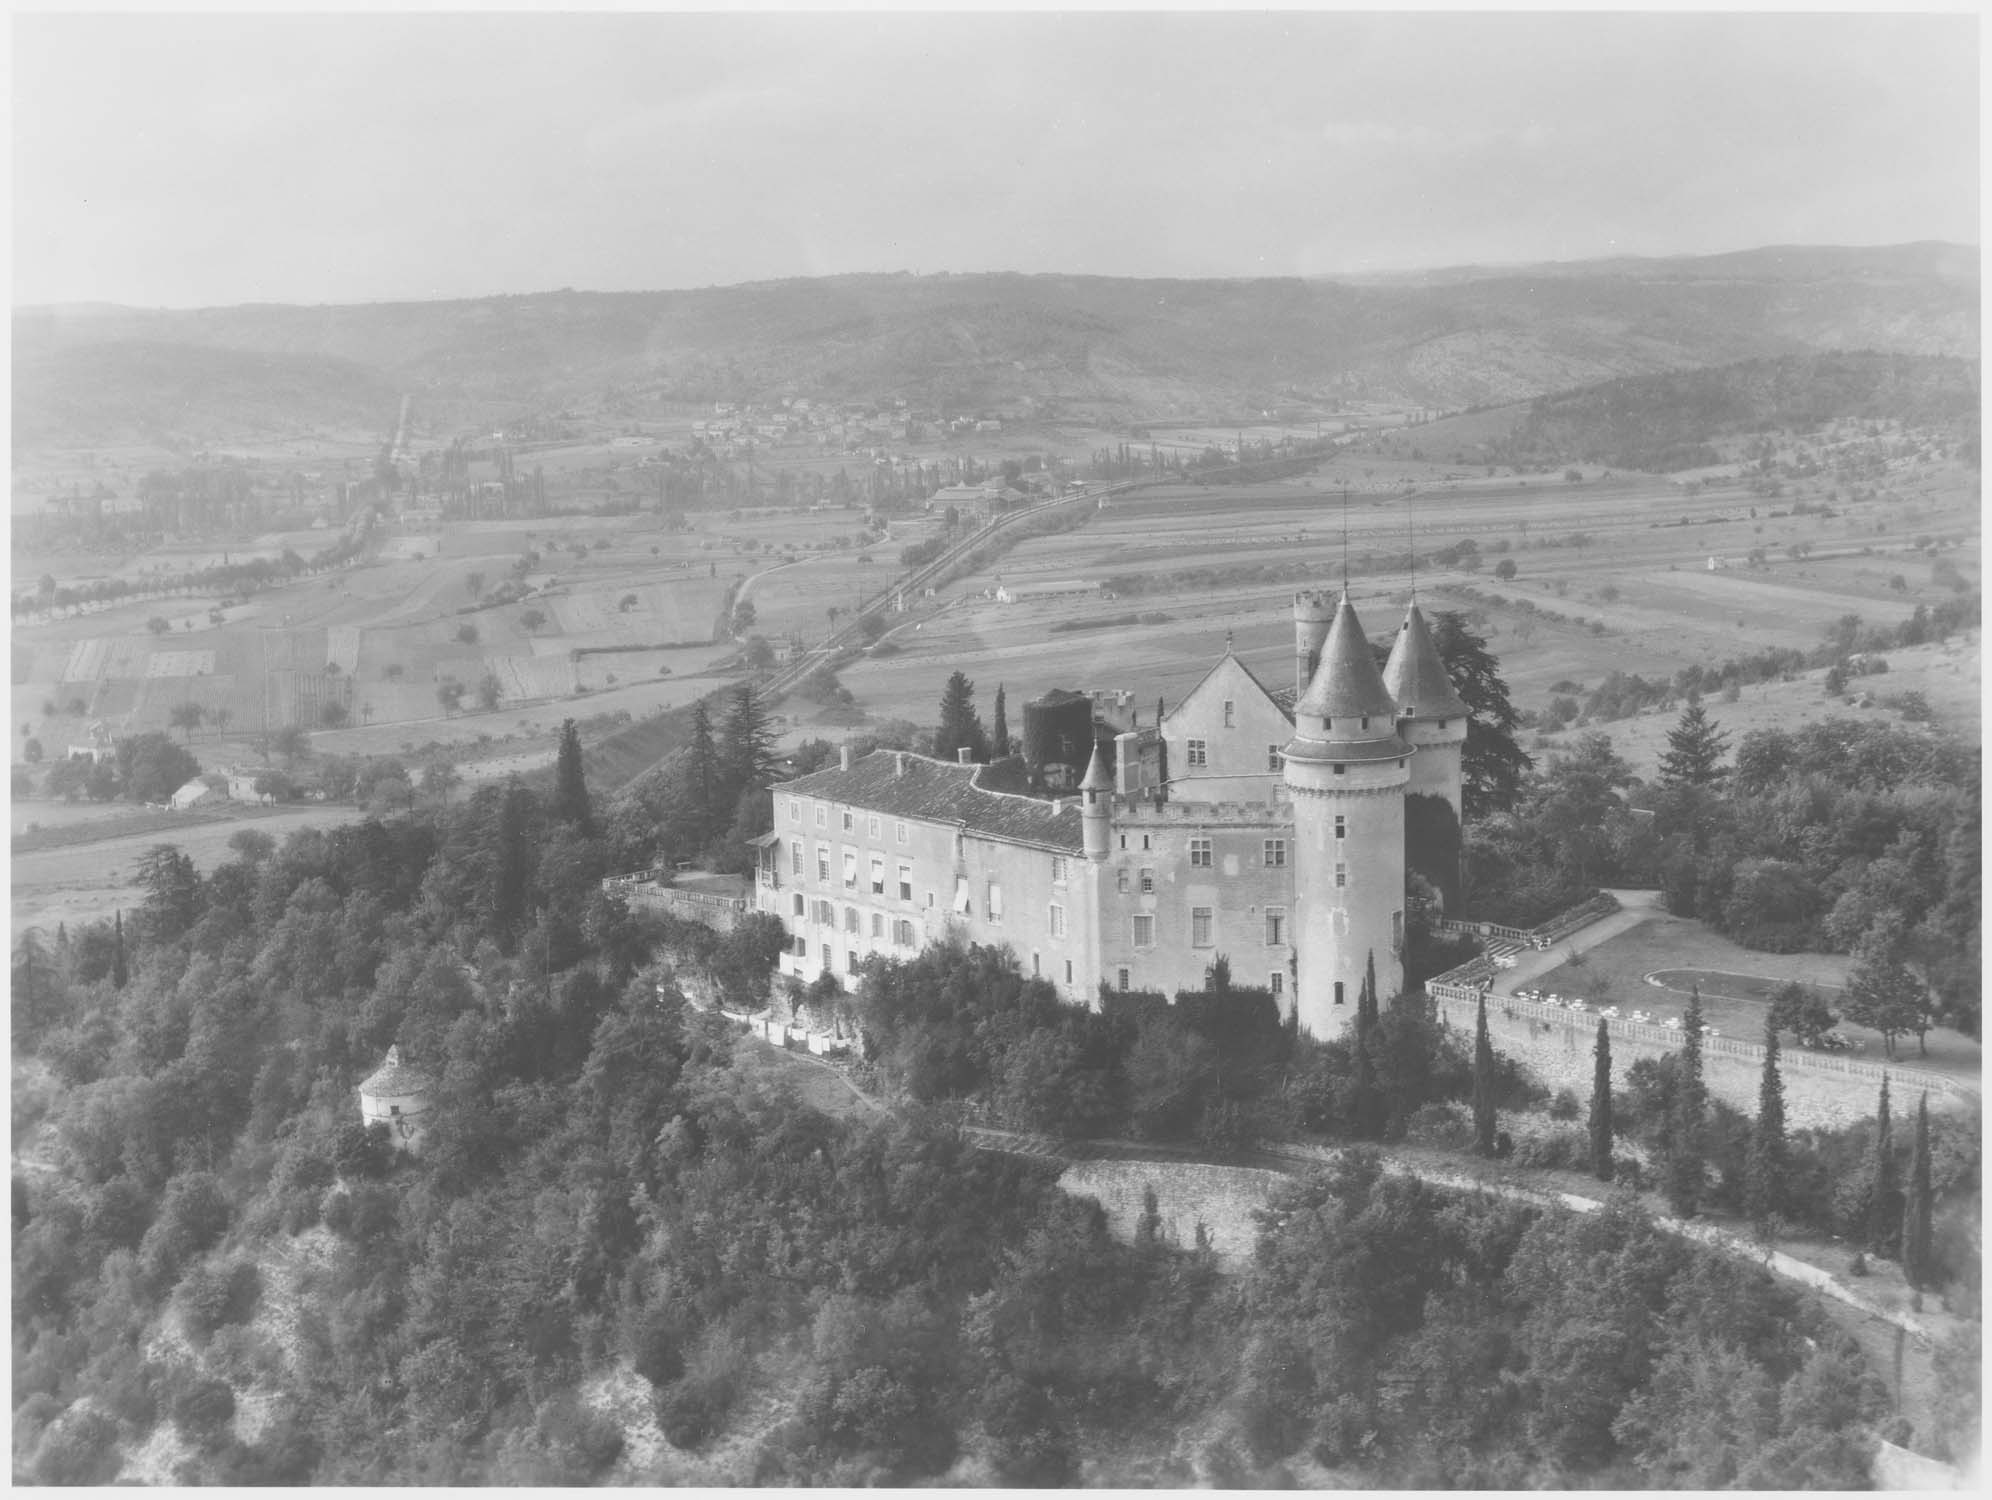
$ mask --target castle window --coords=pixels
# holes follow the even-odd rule
[[[1213,908],[1197,907],[1192,909],[1192,928],[1191,935],[1193,947],[1203,948],[1213,946]]]
[[[1132,918],[1131,929],[1132,945],[1137,949],[1154,947],[1154,918],[1152,914],[1137,914]]]
[[[873,857],[870,861],[870,880],[872,895],[883,895],[885,891],[885,865],[883,859],[879,857]]]
[[[1202,739],[1189,739],[1187,743],[1187,762],[1190,767],[1206,767],[1208,763],[1207,748],[1207,741]]]
[[[1276,772],[1282,769],[1282,758],[1281,747],[1277,744],[1269,744],[1267,748],[1267,767],[1268,771]]]
[[[855,827],[855,818],[854,813],[847,809],[842,812],[841,827],[843,832],[853,832]]]
[[[1048,905],[1048,925],[1049,935],[1056,940],[1066,937],[1066,915],[1064,906],[1055,903]]]
[[[1332,767],[1333,774],[1338,775],[1342,775],[1346,773],[1346,765],[1342,763],[1335,763]]]
[[[1120,992],[1126,993],[1130,990],[1131,976],[1130,969],[1122,967],[1117,970],[1117,987]]]
[[[1333,987],[1333,1005],[1340,1006],[1345,1003],[1344,994],[1344,983],[1336,980]]]
[[[1130,879],[1128,870],[1123,867],[1116,871],[1118,893],[1125,894],[1130,892]]]
[[[1365,730],[1369,729],[1370,723],[1370,716],[1365,714],[1360,717],[1360,727]]]
[[[1347,886],[1347,863],[1337,862],[1334,868],[1334,883],[1336,888],[1343,888]]]
[[[1346,821],[1344,815],[1336,815],[1334,821],[1334,836],[1338,841],[1346,838]]]
[[[1143,868],[1140,872],[1140,893],[1145,894],[1152,894],[1155,889],[1154,872],[1152,868]]]
[[[1067,884],[1067,860],[1061,856],[1054,856],[1051,861],[1051,875],[1052,883],[1057,886],[1063,886]]]
[[[795,938],[793,951],[795,956],[800,959],[807,959],[808,950],[806,937],[799,935]]]
[[[903,845],[908,842],[908,832],[907,825],[903,822],[895,822],[895,840],[897,844]]]
[[[855,889],[858,881],[858,860],[855,851],[845,850],[842,857],[843,886],[848,889]]]
[[[1269,981],[1268,988],[1271,994],[1276,998],[1284,996],[1285,976],[1281,970],[1274,970],[1269,973]]]
[[[868,819],[867,833],[870,839],[875,841],[881,838],[881,820],[877,816],[873,816]]]
[[[1235,727],[1235,701],[1226,699],[1223,704],[1223,721],[1224,727],[1229,728]]]
[[[1404,914],[1401,909],[1392,913],[1392,947],[1393,955],[1401,958],[1404,946]]]
[[[824,972],[829,972],[833,966],[832,948],[828,943],[820,943],[821,967]]]
[[[1032,967],[1033,977],[1041,977],[1041,962],[1040,955],[1035,949],[1032,954]]]
[[[1000,884],[991,881],[987,887],[987,919],[992,923],[1000,923],[1002,919],[1002,893]]]
[[[787,803],[788,814],[790,822],[801,822],[801,808],[799,800],[795,798],[788,798]]]
[[[819,844],[816,851],[817,875],[819,882],[827,883],[830,879],[830,857],[827,845]]]
[[[908,919],[895,919],[894,926],[894,940],[897,945],[904,947],[915,947],[914,924]]]
[[[1068,986],[1073,983],[1074,975],[1074,966],[1072,960],[1068,959],[1064,961],[1064,981]]]
[[[1267,946],[1283,946],[1285,942],[1285,910],[1280,908],[1269,908],[1265,915],[1265,941]]]
[[[1121,833],[1118,837],[1119,841],[1119,849],[1125,851],[1127,847],[1127,837],[1125,833]]]
[[[1287,866],[1287,843],[1283,838],[1265,839],[1263,847],[1263,861],[1265,866],[1274,868]]]
[[[1398,769],[1403,769],[1406,763],[1404,759],[1401,757],[1397,763]]]
[[[793,915],[798,918],[804,917],[806,913],[806,904],[804,896],[798,892],[793,896]]]
[[[1441,719],[1438,726],[1441,730],[1445,730],[1448,727],[1449,721],[1445,719]]]
[[[953,907],[954,912],[961,915],[969,915],[971,911],[971,893],[967,877],[958,875]]]
[[[1147,851],[1151,849],[1151,834],[1143,833],[1141,847],[1143,851]]]
[[[898,865],[898,894],[900,901],[913,902],[912,866],[903,862]]]
[[[1190,863],[1192,867],[1211,868],[1213,863],[1213,841],[1206,837],[1193,837],[1189,842]]]
[[[803,873],[804,866],[803,843],[800,839],[790,841],[792,874],[799,876]]]
[[[871,936],[875,939],[883,938],[885,919],[881,913],[873,912],[871,916]]]
[[[814,806],[815,825],[819,827],[827,827],[827,805],[817,802]]]
[[[855,934],[860,932],[860,920],[858,910],[854,907],[845,907],[844,912],[844,927],[846,932]]]

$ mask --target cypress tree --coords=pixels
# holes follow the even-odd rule
[[[1491,1157],[1495,1151],[1496,1123],[1494,1057],[1486,1014],[1486,993],[1483,989],[1478,1002],[1472,1093],[1476,1152]]]
[[[1671,1208],[1681,1218],[1691,1218],[1697,1211],[1704,1183],[1704,1146],[1705,1093],[1702,1062],[1702,1013],[1698,985],[1693,987],[1684,1021],[1685,1037],[1678,1061],[1670,1123],[1667,1171],[1667,1194]]]
[[[114,915],[114,947],[110,977],[115,989],[122,990],[128,982],[128,963],[125,949],[122,925],[122,913],[120,908]]]
[[[1614,1128],[1611,1074],[1611,1051],[1607,1022],[1601,1017],[1598,1024],[1594,1053],[1595,1059],[1593,1091],[1590,1103],[1589,1124],[1592,1173],[1601,1181],[1611,1182],[1614,1174],[1613,1150]]]
[[[1878,1100],[1874,1161],[1871,1176],[1872,1183],[1868,1214],[1867,1239],[1870,1251],[1877,1256],[1887,1256],[1894,1250],[1896,1232],[1900,1224],[1899,1193],[1893,1149],[1888,1075],[1884,1073]]]
[[[590,801],[585,781],[581,750],[575,721],[570,718],[563,722],[557,755],[552,812],[556,819],[572,823],[585,837],[594,837],[595,830]]]
[[[995,696],[993,710],[992,755],[999,759],[1006,757],[1012,752],[1006,713],[1006,699],[1004,686],[1000,683]]]
[[[514,779],[498,794],[487,833],[486,886],[483,908],[489,931],[504,952],[510,953],[517,935],[525,928],[532,872],[534,864],[531,827],[532,796]]]
[[[1352,1042],[1355,1079],[1352,1111],[1354,1132],[1359,1139],[1375,1139],[1378,1090],[1371,1044],[1374,1028],[1373,957],[1371,969],[1360,987]]]
[[[1788,1167],[1783,1088],[1779,1067],[1778,1032],[1767,1013],[1765,1028],[1765,1051],[1757,1116],[1750,1133],[1745,1185],[1746,1215],[1761,1228],[1767,1228],[1772,1216],[1784,1209],[1785,1177]]]
[[[1905,1277],[1911,1287],[1920,1291],[1931,1286],[1934,1280],[1932,1261],[1933,1231],[1932,1220],[1933,1214],[1927,1093],[1920,1097],[1902,1229],[1902,1261]]]

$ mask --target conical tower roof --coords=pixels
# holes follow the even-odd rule
[[[1342,720],[1347,719],[1352,738],[1380,737],[1357,729],[1361,718],[1368,715],[1374,728],[1379,719],[1385,735],[1393,731],[1396,709],[1376,665],[1373,653],[1351,603],[1344,592],[1325,642],[1316,674],[1295,708],[1296,718],[1329,719],[1334,737],[1342,739]]]
[[[1096,738],[1094,743],[1092,756],[1086,773],[1079,787],[1084,791],[1111,791],[1114,785],[1113,779],[1106,770],[1103,758],[1101,742]]]
[[[1416,601],[1411,602],[1383,673],[1383,682],[1397,712],[1422,720],[1462,718],[1470,712],[1451,680]]]

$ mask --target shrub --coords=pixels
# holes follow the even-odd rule
[[[225,1325],[247,1322],[253,1313],[262,1289],[261,1274],[253,1263],[245,1260],[222,1266],[206,1265],[198,1267],[182,1280],[179,1291],[188,1329],[196,1338],[204,1339]]]
[[[122,1465],[122,1458],[116,1443],[117,1427],[109,1417],[94,1411],[68,1412],[45,1434],[26,1475],[34,1484],[93,1485],[110,1483]]]
[[[1463,1106],[1451,1103],[1432,1103],[1422,1106],[1411,1115],[1407,1123],[1407,1139],[1410,1143],[1444,1149],[1464,1149],[1471,1143],[1473,1132],[1469,1113]]]
[[[1576,1094],[1571,1090],[1566,1088],[1557,1091],[1551,1102],[1549,1113],[1552,1119],[1560,1122],[1577,1120],[1580,1113],[1580,1104]]]
[[[1587,1132],[1574,1128],[1551,1130],[1527,1137],[1514,1144],[1512,1158],[1516,1166],[1542,1170],[1561,1169],[1587,1169],[1590,1161],[1590,1145]]]

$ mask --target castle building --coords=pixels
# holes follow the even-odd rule
[[[781,971],[808,982],[828,973],[849,984],[866,957],[908,958],[941,938],[1011,947],[1024,967],[1074,1003],[1092,1003],[1100,989],[1201,989],[1211,962],[1225,956],[1237,984],[1266,987],[1309,1034],[1327,1039],[1351,1026],[1365,969],[1374,960],[1379,994],[1386,999],[1403,985],[1406,795],[1444,797],[1458,814],[1467,715],[1414,602],[1381,672],[1349,598],[1306,593],[1295,598],[1296,683],[1290,700],[1267,688],[1228,647],[1178,704],[1144,726],[1129,694],[1095,692],[1094,750],[1075,794],[1036,795],[1020,762],[979,765],[881,749],[772,788],[773,830],[762,839],[754,904],[782,920],[790,936]]]

